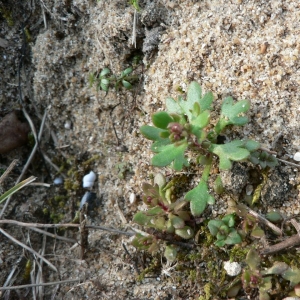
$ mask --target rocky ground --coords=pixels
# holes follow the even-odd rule
[[[141,1],[134,41],[132,37],[135,9],[125,0],[22,1],[14,0],[7,4],[0,4],[0,52],[1,56],[0,117],[25,107],[38,132],[44,113],[48,114],[40,145],[26,176],[35,175],[38,182],[51,183],[50,187],[29,186],[13,197],[5,212],[5,219],[37,223],[72,223],[85,190],[81,186],[82,177],[92,170],[97,174],[96,184],[91,191],[96,193],[95,207],[88,213],[87,224],[106,226],[131,233],[133,214],[142,208],[141,184],[149,181],[158,170],[150,165],[152,154],[149,143],[139,132],[140,125],[151,123],[151,113],[165,108],[165,98],[185,92],[190,81],[198,81],[205,92],[212,91],[215,97],[214,107],[219,111],[221,100],[230,94],[234,99],[247,99],[251,100],[250,121],[246,126],[226,132],[226,139],[241,137],[257,140],[266,148],[277,152],[278,157],[292,162],[292,156],[300,149],[299,112],[299,22],[300,8],[297,1],[203,1]],[[160,252],[154,258],[131,247],[131,237],[90,228],[83,258],[82,247],[48,237],[45,241],[45,256],[57,269],[56,273],[43,263],[42,270],[43,283],[73,279],[80,281],[45,287],[38,297],[46,299],[197,299],[219,299],[225,297],[222,290],[234,280],[223,273],[223,258],[218,249],[201,247],[201,242],[190,251],[184,249],[176,267],[170,269]],[[281,163],[272,173],[264,187],[258,212],[265,213],[277,207],[285,217],[297,217],[300,212],[300,199],[298,195],[299,168]],[[9,282],[14,285],[33,282],[26,274],[26,261],[31,261],[37,272],[40,261],[4,236],[0,235],[0,281],[3,286],[13,268],[17,270]],[[132,65],[138,78],[132,90],[110,88],[107,93],[91,85],[91,78],[106,68],[117,75]],[[2,184],[3,191],[12,187],[27,160],[34,141],[14,150],[5,151],[0,157],[1,170],[5,170],[13,159],[18,159],[18,164]],[[253,168],[248,163],[222,174],[228,190],[237,200],[249,181],[249,173]],[[5,225],[4,229],[17,239],[39,251],[42,247],[42,235],[19,226]],[[226,213],[230,197],[224,196],[204,215],[211,218]],[[3,299],[34,299],[30,288],[2,293]],[[18,113],[18,121],[13,121],[11,127],[27,132],[26,122],[22,113]],[[77,230],[59,230],[58,234],[75,239],[81,238]],[[239,299],[254,299],[257,295],[241,291]],[[65,185],[53,185],[53,179],[61,175]],[[272,299],[281,299],[288,294],[288,289],[283,293],[277,292]],[[143,280],[137,279],[146,268],[150,269]],[[167,168],[161,171],[170,177],[175,172]],[[212,287],[211,283],[217,281],[223,284],[218,288]],[[190,173],[197,174],[202,171],[195,166]],[[191,177],[190,184],[197,182],[198,175]],[[136,56],[141,57],[141,62],[135,63]],[[60,175],[53,167],[54,163],[60,170]]]

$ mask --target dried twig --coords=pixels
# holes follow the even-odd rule
[[[30,227],[28,228],[32,230],[40,233],[46,235],[55,239],[57,239],[67,242],[71,243],[75,243],[78,242],[74,239],[68,238],[54,234],[48,232],[40,229],[38,228],[37,228]]]
[[[0,290],[11,290],[27,288],[42,286],[49,286],[53,285],[69,283],[76,282],[80,282],[80,279],[72,279],[68,280],[60,281],[46,283],[36,284],[21,285],[17,286],[4,287],[0,287]]]
[[[260,252],[264,255],[268,255],[276,253],[298,245],[300,245],[300,226],[298,222],[294,219],[292,219],[291,222],[297,231],[297,234],[290,237],[281,242],[271,246],[261,251],[263,252]]]
[[[16,159],[14,160],[13,160],[9,166],[5,171],[0,178],[0,185],[4,180],[14,167],[17,164],[18,160]]]
[[[12,241],[20,246],[24,248],[30,252],[34,255],[35,255],[40,258],[53,270],[57,272],[57,270],[55,266],[45,258],[38,253],[34,250],[16,239],[10,235],[5,231],[1,228],[0,227],[0,232]]]
[[[80,224],[67,223],[61,224],[49,224],[31,223],[27,223],[21,222],[14,220],[7,220],[3,219],[5,220],[0,220],[0,224],[12,224],[17,225],[22,227],[37,228],[59,228],[63,227],[67,228],[68,227],[79,228]],[[124,235],[131,236],[135,235],[135,232],[127,232],[115,229],[102,226],[86,225],[85,228],[97,229],[110,232],[112,233]]]

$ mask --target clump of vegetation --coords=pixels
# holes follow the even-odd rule
[[[164,239],[154,231],[162,232],[165,236],[173,235],[174,241],[193,238],[197,228],[197,220],[203,213],[207,206],[215,204],[215,198],[211,190],[218,194],[224,192],[221,177],[217,176],[212,186],[208,186],[213,164],[218,164],[218,170],[229,170],[234,162],[247,160],[256,165],[262,170],[272,168],[278,164],[276,157],[262,150],[258,142],[246,139],[236,139],[223,144],[218,142],[218,137],[225,129],[234,126],[243,126],[249,121],[245,114],[249,109],[250,105],[249,101],[245,100],[234,102],[232,97],[226,97],[222,103],[220,116],[216,123],[211,122],[211,116],[213,97],[211,91],[202,96],[201,87],[196,82],[192,82],[188,89],[186,100],[180,95],[177,100],[170,98],[166,100],[166,111],[155,112],[152,116],[153,126],[145,125],[141,127],[141,133],[147,138],[153,141],[151,149],[155,154],[152,159],[152,165],[159,167],[171,166],[176,172],[181,170],[197,163],[203,167],[202,175],[197,186],[186,193],[183,198],[176,198],[171,180],[167,184],[165,178],[161,173],[156,176],[153,184],[144,183],[142,199],[148,209],[135,213],[133,221],[146,228],[151,228],[150,233],[136,234],[133,245],[138,248],[152,253],[156,252]],[[235,214],[229,214],[223,217],[206,221],[209,231],[204,229],[207,234],[216,238],[215,245],[220,248],[229,245],[236,245],[232,254],[228,253],[230,259],[234,257],[240,257],[247,265],[244,269],[223,292],[235,297],[242,287],[247,295],[253,296],[257,291],[262,299],[270,299],[269,293],[272,287],[274,275],[279,275],[295,287],[293,295],[297,295],[300,273],[298,267],[290,267],[284,262],[268,262],[263,264],[272,267],[262,269],[261,257],[252,245],[242,249],[237,244],[241,243],[243,239],[260,238],[266,234],[259,225],[256,217],[250,214],[242,204],[237,204],[234,210],[242,219],[237,230],[235,222]],[[181,255],[178,249],[170,239],[165,239],[165,248],[164,255],[170,264]],[[267,215],[268,219],[274,222],[280,222],[280,215],[274,212]],[[252,205],[257,201],[252,201]]]
[[[251,140],[234,140],[224,144],[219,144],[217,138],[230,125],[240,126],[244,125],[248,122],[248,118],[244,115],[248,110],[250,106],[250,102],[246,100],[242,100],[235,103],[231,97],[226,97],[221,107],[221,112],[219,120],[214,127],[210,122],[210,118],[212,109],[213,95],[210,91],[203,96],[200,85],[196,82],[192,82],[189,87],[186,101],[180,95],[177,101],[169,97],[166,101],[167,111],[158,112],[153,114],[152,119],[154,126],[145,125],[141,127],[142,134],[147,138],[153,141],[151,150],[156,153],[152,159],[152,165],[159,167],[172,166],[177,172],[190,165],[186,154],[188,151],[194,153],[195,161],[204,166],[204,170],[198,186],[193,189],[186,194],[185,200],[189,202],[192,215],[196,217],[201,215],[208,204],[214,204],[215,200],[213,196],[209,193],[208,182],[210,171],[216,157],[219,157],[219,170],[230,170],[233,161],[242,161],[258,155],[260,158],[259,163],[266,157],[269,166],[274,166],[277,162],[275,157],[273,164],[268,155],[261,155],[260,146],[258,142]],[[222,186],[219,176],[215,186]]]
[[[234,227],[235,223],[234,216],[233,214],[229,214],[224,217],[220,220],[219,219],[211,220],[208,223],[208,227],[210,231],[210,233],[214,236],[216,236],[217,240],[214,245],[221,247],[227,244],[229,245],[236,244],[240,243],[242,240],[236,229]]]
[[[120,75],[111,74],[111,69],[107,68],[102,69],[100,73],[91,73],[89,76],[89,83],[91,88],[94,84],[96,84],[97,90],[102,90],[106,92],[108,92],[109,88],[113,86],[117,91],[122,87],[123,87],[128,90],[132,89],[134,82],[138,80],[138,76],[136,75],[132,75],[133,69],[134,68],[130,67],[122,71]]]
[[[154,126],[145,125],[141,127],[141,133],[147,138],[153,141],[151,150],[156,153],[152,159],[152,165],[159,167],[171,166],[177,172],[190,165],[187,153],[194,153],[194,161],[205,167],[198,185],[186,194],[183,201],[173,203],[166,195],[168,189],[161,186],[151,186],[144,184],[143,189],[145,194],[144,201],[150,209],[145,212],[138,212],[134,217],[134,221],[141,225],[151,227],[166,232],[172,232],[171,227],[178,221],[178,228],[173,231],[178,234],[186,226],[185,222],[190,220],[191,216],[198,217],[203,213],[207,206],[215,204],[215,198],[209,191],[208,181],[211,169],[218,157],[219,170],[227,170],[231,168],[233,161],[243,161],[255,157],[259,157],[259,164],[263,163],[266,158],[265,166],[273,166],[277,164],[276,158],[272,158],[260,150],[260,144],[252,140],[234,140],[224,144],[218,143],[218,137],[229,125],[241,126],[247,123],[248,119],[245,115],[250,106],[250,101],[242,100],[235,103],[231,97],[226,97],[222,103],[220,118],[214,127],[210,122],[213,100],[213,95],[210,91],[203,96],[200,85],[193,81],[188,88],[186,101],[181,95],[177,100],[168,97],[166,101],[167,111],[161,111],[153,114],[152,119]],[[217,236],[217,245],[240,243],[241,239],[233,227],[233,216],[228,216],[221,220],[215,220],[216,224],[210,223],[211,233]],[[218,175],[213,187],[216,193],[222,193],[223,187],[221,179]],[[190,213],[186,210],[180,211],[189,201],[190,207]],[[191,233],[190,228],[187,227],[183,238],[187,238],[186,232]],[[179,215],[184,213],[184,219]]]

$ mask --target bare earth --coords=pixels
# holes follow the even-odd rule
[[[132,221],[133,214],[143,208],[141,198],[141,183],[150,181],[151,176],[160,170],[151,166],[150,142],[139,133],[139,126],[151,123],[151,113],[163,109],[167,96],[175,97],[193,81],[200,82],[204,92],[212,91],[215,96],[214,104],[218,113],[223,97],[230,95],[235,99],[250,99],[249,125],[226,132],[228,140],[241,137],[257,140],[265,147],[277,152],[280,158],[291,161],[294,153],[300,150],[300,108],[299,104],[300,66],[300,6],[298,1],[269,1],[217,0],[187,1],[140,1],[141,11],[138,16],[136,47],[132,43],[134,9],[126,0],[96,1],[79,0],[67,1],[15,1],[5,7],[12,12],[13,25],[9,26],[7,18],[0,14],[0,37],[9,44],[0,41],[1,66],[0,97],[0,118],[15,109],[19,109],[18,68],[20,53],[24,55],[23,66],[20,71],[23,102],[38,131],[44,113],[48,109],[48,116],[40,147],[53,163],[62,168],[68,186],[28,187],[13,197],[5,213],[5,219],[37,223],[71,223],[85,191],[81,186],[82,177],[92,170],[98,175],[93,190],[97,195],[97,204],[86,220],[88,224],[105,226],[131,232],[131,227],[138,228]],[[222,299],[220,291],[214,290],[209,297],[203,288],[211,280],[205,275],[207,261],[183,262],[181,268],[168,270],[160,252],[154,258],[131,247],[131,237],[90,229],[88,233],[88,243],[82,260],[80,246],[46,237],[45,257],[58,268],[56,273],[43,263],[43,283],[77,278],[81,281],[45,287],[41,299],[200,299]],[[265,213],[277,207],[286,217],[300,215],[299,169],[281,163],[274,171],[262,193],[262,203],[257,212]],[[35,261],[37,273],[39,260],[0,234],[0,284],[4,284],[14,266],[19,270],[12,280],[13,285],[31,283],[30,278],[24,278],[26,260]],[[107,67],[116,75],[129,66],[136,54],[143,55],[143,62],[134,71],[140,78],[133,91],[110,89],[107,94],[89,85],[89,76]],[[0,156],[0,167],[4,171],[13,159],[20,159],[17,167],[3,183],[3,192],[12,187],[32,149],[27,145]],[[36,176],[38,182],[52,183],[57,173],[38,152],[27,174]],[[4,225],[4,229],[14,237],[38,251],[42,248],[42,235],[18,226]],[[225,183],[236,199],[247,184],[244,170],[239,180],[231,170],[224,175]],[[204,218],[213,218],[227,211],[229,198],[223,196],[205,213]],[[33,299],[31,288],[2,293],[3,299]],[[209,254],[219,272],[223,272],[223,261],[218,254]],[[57,232],[69,238],[79,239],[80,235],[77,229]],[[25,23],[31,35],[24,52],[22,29]],[[138,274],[153,264],[157,266],[142,281],[137,280]],[[194,187],[202,170],[194,166],[192,173],[196,174],[189,184]],[[168,176],[175,172],[166,168],[160,171]],[[192,252],[198,254],[201,250],[201,237],[199,244]],[[132,193],[137,197],[133,204],[129,200]],[[234,280],[228,277],[224,282],[224,286]],[[238,299],[248,299],[246,293]]]

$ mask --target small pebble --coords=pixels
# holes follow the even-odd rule
[[[63,178],[61,177],[56,177],[53,182],[54,185],[58,185],[63,184]]]
[[[300,161],[300,152],[296,152],[293,157],[294,160],[296,161]]]
[[[224,264],[224,268],[226,272],[229,276],[237,276],[241,271],[241,267],[239,263],[235,262],[226,261]]]
[[[83,177],[83,187],[86,188],[92,188],[94,184],[96,178],[96,174],[92,171],[91,172]]]
[[[129,197],[129,200],[130,204],[134,204],[136,200],[136,195],[133,193],[131,193]]]
[[[69,130],[70,128],[71,130],[71,121],[69,120],[67,120],[64,125],[64,128]]]

